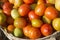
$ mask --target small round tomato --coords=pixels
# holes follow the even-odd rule
[[[47,24],[43,24],[41,27],[41,31],[44,36],[48,36],[48,35],[52,34],[53,30],[51,26],[52,25]]]
[[[30,4],[34,3],[34,0],[23,0],[26,4]]]
[[[32,27],[29,31],[29,38],[34,39],[41,37],[41,33],[39,29]]]
[[[32,21],[31,19],[32,26],[37,28],[42,27],[40,26],[44,23],[39,19],[33,19]]]
[[[14,26],[18,28],[22,28],[26,26],[26,20],[23,18],[18,18],[14,20]]]
[[[37,4],[39,5],[45,3],[44,0],[38,0]]]
[[[14,21],[12,17],[7,17],[7,23],[11,25],[12,23],[13,25]]]
[[[28,37],[29,35],[29,30],[31,29],[31,25],[27,25],[27,26],[23,28],[24,35]]]
[[[44,4],[39,4],[41,5],[37,5],[35,9],[35,11],[36,15],[41,16],[45,15],[44,14],[45,8],[46,10],[46,5]]]
[[[21,16],[26,16],[30,10],[30,6],[26,4],[22,4],[19,8],[19,10],[18,11]]]
[[[56,18],[58,15],[58,14],[57,10],[53,7],[49,6],[51,7],[47,7],[45,11],[45,16],[51,20]]]
[[[52,25],[55,30],[60,31],[60,18],[56,18],[52,21]]]
[[[35,14],[35,11],[30,11],[28,15],[28,16],[30,20],[34,19],[38,19],[36,18],[40,17]]]
[[[7,3],[4,3],[3,8],[4,13],[9,16],[11,15],[11,12],[12,6],[9,2],[5,2]]]
[[[8,25],[7,29],[8,31],[9,32],[13,32],[15,27],[12,25]]]

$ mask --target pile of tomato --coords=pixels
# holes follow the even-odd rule
[[[54,3],[55,2],[51,3],[47,0],[4,0],[6,1],[2,0],[0,6],[1,6],[0,9],[0,25],[8,31],[8,33],[10,33],[16,37],[22,38],[27,37],[31,39],[42,38],[40,37],[48,36],[55,32],[56,31],[60,31],[60,23],[59,12],[55,7]]]

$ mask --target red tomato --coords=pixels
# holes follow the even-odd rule
[[[34,0],[23,0],[26,4],[30,4],[34,3]]]
[[[38,19],[36,18],[40,17],[35,14],[35,11],[30,11],[28,15],[28,16],[30,20],[34,19]]]
[[[7,3],[4,3],[3,8],[4,13],[9,16],[11,15],[11,12],[12,6],[9,2],[5,2]]]
[[[19,8],[19,10],[18,10],[20,15],[22,16],[26,16],[30,10],[30,6],[26,4],[22,4]]]
[[[52,34],[53,30],[51,26],[52,25],[47,24],[43,24],[41,27],[41,31],[44,36],[48,36],[48,35]]]
[[[44,4],[39,4],[41,5],[37,5],[35,9],[35,14],[39,16],[43,16],[44,14],[45,8],[46,10],[46,5]]]
[[[51,19],[51,20],[56,18],[58,15],[58,14],[57,10],[53,7],[49,6],[51,7],[47,7],[45,11],[45,16],[50,19]]]
[[[29,38],[34,39],[41,37],[41,33],[39,29],[32,27],[29,31]]]

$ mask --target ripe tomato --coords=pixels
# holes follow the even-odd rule
[[[8,31],[9,32],[13,32],[15,27],[12,25],[8,25],[7,29]]]
[[[57,10],[53,7],[49,6],[51,7],[47,7],[45,11],[45,16],[50,19],[51,19],[51,20],[56,18],[58,15],[58,14]]]
[[[35,39],[41,37],[41,34],[39,29],[35,28],[30,25],[27,25],[27,26],[23,28],[24,35],[30,38]]]
[[[43,24],[41,27],[41,31],[44,36],[48,36],[48,35],[52,34],[53,30],[51,26],[52,25],[47,24]]]
[[[20,15],[22,16],[26,16],[30,10],[30,6],[26,4],[22,4],[19,8],[19,10],[18,10]]]
[[[30,4],[34,3],[34,0],[23,0],[26,4]]]
[[[28,16],[30,20],[34,19],[38,19],[36,18],[40,17],[35,14],[35,11],[30,11],[28,15]]]
[[[46,8],[46,5],[44,4],[39,4],[41,5],[37,5],[35,9],[35,11],[36,15],[40,16],[44,15],[44,12]]]
[[[29,38],[34,39],[41,37],[41,33],[39,29],[32,27],[29,31]]]
[[[24,35],[28,37],[29,35],[29,30],[31,29],[31,25],[27,25],[27,26],[23,28]]]
[[[14,25],[14,26],[18,28],[22,28],[26,26],[26,20],[23,18],[17,18],[16,20],[15,18]]]
[[[9,16],[11,15],[11,12],[12,6],[9,2],[5,2],[7,3],[4,3],[3,8],[4,13]]]

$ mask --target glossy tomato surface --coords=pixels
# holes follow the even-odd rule
[[[36,15],[34,10],[33,10],[29,12],[28,16],[30,20],[34,19],[38,19],[39,17],[40,16]]]
[[[47,7],[45,11],[45,16],[50,19],[51,19],[51,20],[56,18],[58,15],[58,14],[57,10],[53,7],[49,6],[51,7]]]
[[[26,4],[22,4],[19,8],[18,11],[21,16],[26,16],[28,14],[30,10],[30,6]]]
[[[52,25],[47,24],[43,24],[41,27],[41,33],[45,36],[49,36],[51,33],[52,35],[53,29],[51,26]]]

